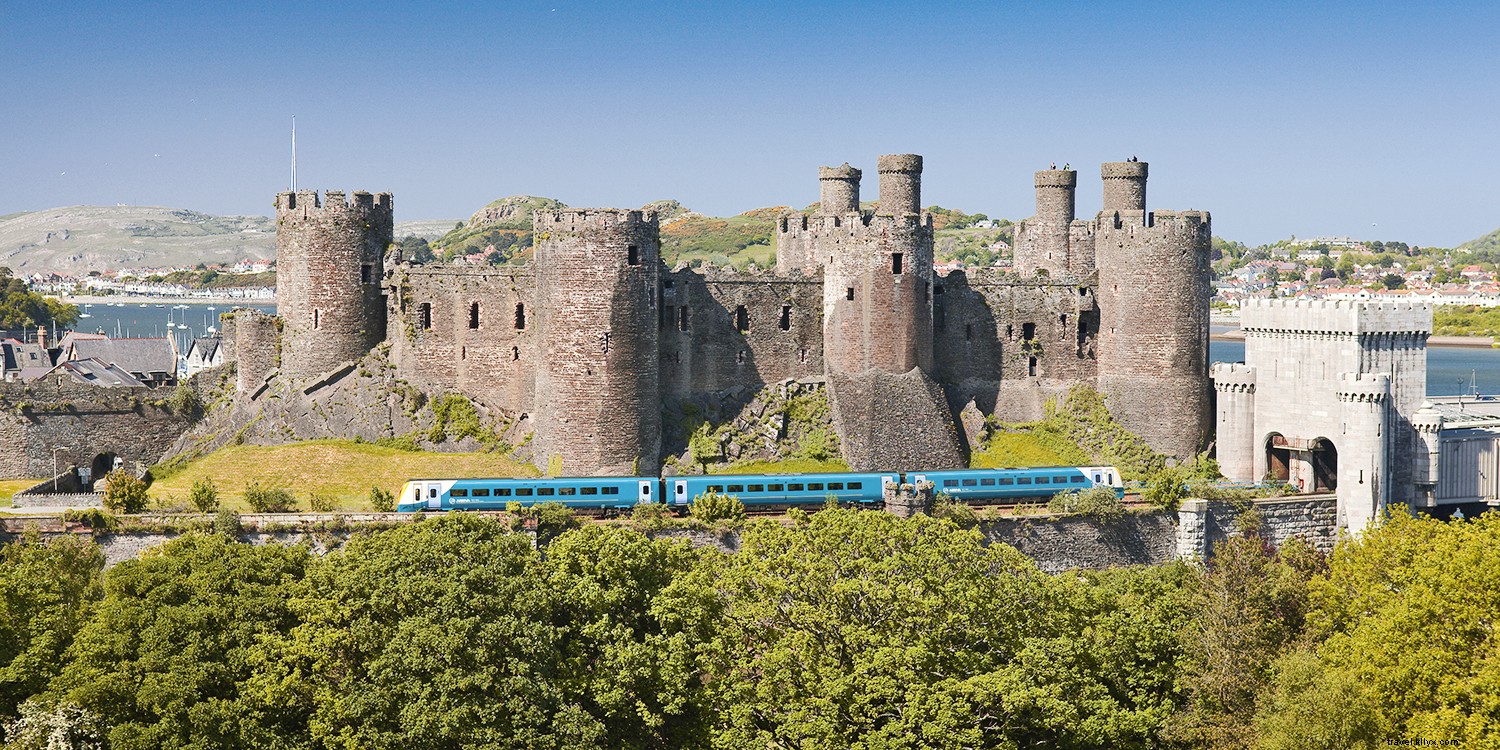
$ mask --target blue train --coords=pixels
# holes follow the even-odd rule
[[[1104,486],[1113,488],[1118,497],[1123,497],[1123,482],[1114,466],[1005,469],[978,469],[893,472],[766,475],[698,475],[665,477],[611,477],[496,479],[412,479],[403,486],[396,509],[401,512],[504,509],[511,501],[526,505],[555,501],[573,509],[607,511],[627,510],[640,503],[662,503],[684,509],[695,498],[709,491],[737,496],[747,508],[822,505],[831,497],[845,504],[874,505],[882,502],[884,485],[932,481],[936,492],[947,494],[962,502],[974,504],[1048,498],[1061,492]]]

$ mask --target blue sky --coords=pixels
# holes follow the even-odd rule
[[[1079,214],[1099,208],[1098,162],[1136,156],[1151,163],[1150,207],[1211,210],[1216,234],[1252,243],[1325,233],[1449,246],[1500,227],[1500,41],[1500,3],[1245,3],[1228,7],[1149,2],[905,3],[584,3],[559,0],[425,6],[381,3],[4,3],[0,3],[0,213],[82,203],[171,205],[220,213],[269,213],[273,194],[289,183],[288,123],[297,114],[301,186],[393,191],[398,220],[466,216],[493,198],[521,192],[556,197],[574,206],[633,206],[666,197],[713,215],[817,200],[816,166],[848,161],[867,170],[865,196],[876,194],[875,156],[913,151],[927,157],[923,201],[1017,219],[1032,214],[1031,172],[1055,161],[1081,169]]]

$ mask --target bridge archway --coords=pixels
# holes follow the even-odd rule
[[[1265,438],[1264,447],[1266,462],[1265,481],[1286,483],[1290,481],[1292,460],[1290,445],[1284,436],[1279,433],[1271,433]]]
[[[1338,456],[1336,446],[1328,439],[1319,437],[1312,442],[1310,451],[1313,471],[1313,492],[1328,492],[1337,490],[1338,468]]]

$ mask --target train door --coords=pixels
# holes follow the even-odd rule
[[[649,503],[653,501],[651,487],[654,482],[648,481],[638,481],[639,491],[638,503]]]
[[[673,504],[678,505],[688,505],[689,503],[687,484],[686,480],[673,480],[672,484],[674,488],[673,495]]]
[[[426,507],[430,510],[441,510],[441,497],[443,492],[442,485],[438,483],[430,483],[426,485]]]
[[[1099,485],[1104,483],[1102,474],[1100,470],[1096,469],[1091,471],[1093,484]]]

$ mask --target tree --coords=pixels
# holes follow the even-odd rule
[[[371,507],[375,512],[388,513],[394,511],[396,503],[393,495],[390,491],[378,486],[372,486],[368,497],[368,501]]]
[[[103,554],[92,541],[69,535],[43,542],[34,532],[23,540],[0,546],[0,717],[15,716],[22,701],[44,689],[50,680],[62,671],[65,652],[88,617],[88,606],[102,596]]]
[[[1405,287],[1405,280],[1402,275],[1394,273],[1388,273],[1381,278],[1381,283],[1386,289],[1391,290],[1397,289]]]
[[[282,513],[294,511],[296,503],[295,498],[289,489],[269,486],[263,484],[258,480],[253,480],[247,484],[243,496],[246,502],[257,513]]]
[[[692,518],[709,523],[722,522],[720,521],[735,523],[744,521],[746,516],[746,508],[737,496],[710,491],[695,497],[689,507],[689,513]]]
[[[194,481],[189,492],[189,502],[199,513],[211,513],[219,508],[219,496],[211,477],[204,477]]]
[[[106,476],[106,487],[103,499],[104,506],[111,511],[130,514],[142,512],[147,507],[149,500],[146,483],[130,474],[120,467],[110,471]]]

